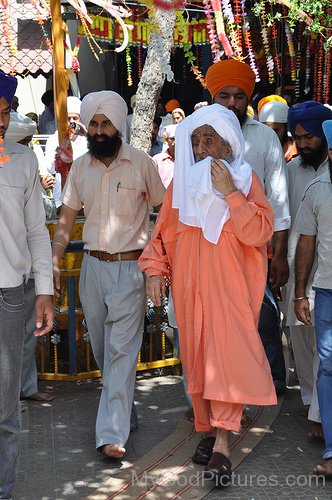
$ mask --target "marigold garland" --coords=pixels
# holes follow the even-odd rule
[[[249,58],[250,64],[251,69],[253,70],[256,76],[256,82],[259,82],[260,80],[259,72],[256,63],[255,57],[253,51],[251,39],[250,26],[247,15],[246,10],[246,5],[245,7],[246,0],[241,0],[241,5],[243,21],[244,39]]]
[[[242,49],[238,46],[237,41],[236,25],[235,24],[234,17],[231,5],[230,0],[221,0],[224,16],[227,21],[227,26],[229,31],[230,41],[232,47],[234,52],[234,56],[239,60],[242,56]]]
[[[10,162],[10,158],[8,155],[4,155],[5,151],[3,138],[0,135],[0,168],[2,168],[3,164]]]
[[[220,41],[227,57],[233,57],[234,53],[229,41],[226,35],[223,17],[221,5],[221,0],[211,0],[211,6],[214,12],[215,17],[217,34]]]
[[[264,0],[261,0],[260,4],[261,12],[260,10],[261,33],[263,43],[267,66],[269,83],[273,83],[275,81],[274,68],[274,63],[273,58],[271,54],[269,43],[268,33],[267,26],[267,17]]]

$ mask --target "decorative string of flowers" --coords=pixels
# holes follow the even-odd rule
[[[2,168],[3,164],[7,163],[10,161],[10,157],[9,156],[4,154],[5,153],[4,142],[2,137],[0,135],[0,168]]]
[[[251,68],[254,72],[256,76],[256,82],[260,82],[260,77],[255,58],[253,51],[251,39],[250,25],[248,19],[246,11],[246,5],[245,7],[246,0],[241,0],[241,5],[243,21],[243,27],[244,39],[250,63],[249,63]]]
[[[332,51],[331,47],[328,47],[326,51],[325,58],[325,69],[324,73],[325,81],[324,79],[323,98],[323,102],[325,103],[329,103],[330,97],[330,83],[331,79],[332,61]]]
[[[322,37],[318,37],[317,42],[318,46],[318,50],[316,52],[315,67],[316,65],[316,76],[317,74],[314,90],[314,99],[315,99],[319,102],[321,102],[322,98],[323,76],[324,56],[324,49],[323,45],[324,45],[323,39]]]
[[[302,31],[299,27],[299,30],[297,36],[297,41],[296,62],[296,78],[295,82],[294,91],[296,98],[300,98],[300,79],[301,59],[301,43]]]
[[[291,76],[292,81],[296,81],[296,67],[295,50],[294,45],[293,34],[290,29],[289,24],[288,22],[285,22],[285,33],[287,41],[288,48],[290,60]]]
[[[41,5],[42,2],[38,3],[37,2],[36,0],[30,0],[31,5],[34,7],[34,10],[36,14],[38,25],[40,26],[41,32],[48,50],[52,55],[53,51],[53,47],[51,41],[45,28],[43,17],[45,18],[50,17],[51,14],[49,5],[45,2]]]
[[[234,52],[234,56],[237,58],[241,58],[242,54],[242,49],[238,46],[237,41],[236,25],[235,24],[234,17],[230,1],[228,0],[221,0],[222,4],[222,8],[224,15],[224,16],[227,21],[227,26],[229,31],[230,41],[232,47]]]
[[[5,40],[5,42],[11,54],[15,56],[17,53],[17,48],[13,41],[12,30],[10,20],[10,16],[8,10],[8,5],[4,5],[6,6],[1,6],[0,13],[1,29],[3,33]]]
[[[220,0],[210,0],[212,9],[214,13],[216,25],[217,34],[220,41],[224,50],[226,57],[233,57],[234,53],[229,41],[226,35],[223,17],[222,11],[221,4]],[[214,39],[213,42],[214,44]]]
[[[271,84],[275,81],[274,68],[274,63],[273,58],[271,54],[269,43],[268,33],[267,26],[267,17],[264,0],[261,0],[260,5],[260,11],[261,33],[263,43],[267,66],[269,83]]]
[[[130,50],[129,46],[127,44],[126,51],[126,57],[127,75],[127,81],[128,87],[132,86],[133,85],[132,74],[132,64]]]
[[[219,46],[218,37],[215,28],[214,18],[213,17],[214,11],[211,5],[210,0],[203,0],[204,11],[207,19],[207,30],[210,42],[211,51],[214,57],[212,61],[217,62],[221,59],[221,54]]]
[[[241,1],[239,0],[233,0],[233,4],[235,28],[236,44],[242,56],[242,38],[243,34],[242,32],[243,16],[242,12]]]
[[[310,81],[311,71],[310,67],[311,57],[310,51],[311,41],[311,33],[307,29],[306,34],[306,41],[305,70],[305,75],[304,90],[305,94],[308,94],[310,90],[310,84],[309,86]]]
[[[183,49],[185,58],[187,62],[190,66],[192,71],[195,75],[196,79],[200,82],[203,87],[207,87],[206,86],[205,80],[201,72],[198,67],[198,46],[196,46],[196,57],[192,51],[192,44],[188,40],[188,33],[186,29],[186,22],[184,19],[182,11],[176,13],[176,17],[178,26],[179,33],[181,34],[182,38]]]

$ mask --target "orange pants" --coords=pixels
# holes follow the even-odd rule
[[[195,428],[197,432],[209,432],[214,428],[219,428],[239,432],[241,425],[241,419],[243,411],[243,404],[237,403],[233,403],[211,400],[204,399],[202,393],[198,393],[196,394],[192,394],[192,401],[195,420]]]

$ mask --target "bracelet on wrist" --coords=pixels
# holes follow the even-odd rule
[[[52,246],[56,245],[60,245],[61,246],[65,249],[66,249],[66,246],[60,242],[54,241],[52,242]]]
[[[308,299],[308,297],[307,296],[303,296],[301,297],[297,297],[293,299],[293,302],[295,302],[306,299],[307,301]]]

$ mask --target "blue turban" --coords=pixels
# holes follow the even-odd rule
[[[332,111],[324,105],[313,100],[310,100],[291,107],[288,112],[288,127],[293,137],[295,133],[295,129],[298,123],[306,132],[322,139],[325,139],[324,133],[322,128],[322,124],[324,121],[332,119]]]
[[[9,105],[11,105],[17,86],[17,79],[14,77],[7,75],[2,72],[0,72],[0,98],[3,97],[5,98]]]
[[[327,142],[329,148],[331,148],[332,146],[332,119],[325,121],[322,126]]]

